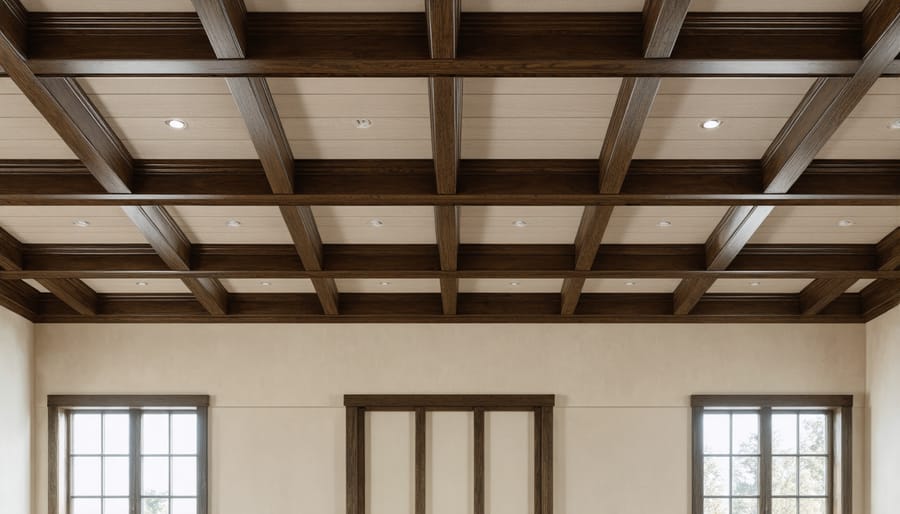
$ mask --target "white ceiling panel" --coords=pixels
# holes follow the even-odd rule
[[[463,278],[459,280],[459,291],[462,293],[559,293],[561,290],[563,279],[501,279]]]
[[[298,159],[430,159],[432,155],[430,139],[402,140],[367,140],[298,140],[289,141],[294,156]]]
[[[31,244],[46,244],[57,243],[61,244],[116,243],[146,243],[146,239],[142,235],[119,207],[99,206],[0,206],[0,226],[21,242]],[[74,225],[79,221],[88,221],[88,226],[83,227]]]
[[[440,281],[437,279],[404,279],[384,278],[382,279],[336,279],[336,285],[339,292],[354,293],[440,293]]]
[[[294,78],[268,78],[267,81],[271,92],[275,95],[407,95],[428,95],[428,79],[423,77],[386,78],[376,77],[354,78],[303,77]]]
[[[38,291],[42,293],[49,293],[49,290],[48,290],[36,280],[34,279],[24,279],[23,281]]]
[[[323,242],[330,244],[434,244],[436,240],[433,206],[313,206],[313,211]]]
[[[210,244],[278,244],[293,243],[289,233],[277,206],[168,206],[167,209],[184,232],[193,243]],[[239,226],[229,226],[232,220],[238,222]]]
[[[565,95],[617,95],[621,84],[621,78],[559,78],[539,77],[535,78],[485,77],[471,77],[464,79],[463,92],[468,95],[548,95],[552,96]]]
[[[221,279],[221,282],[228,292],[233,293],[314,293],[315,290],[310,279],[296,279],[280,278],[276,279],[256,278],[248,278],[244,279]]]
[[[875,281],[875,279],[860,279],[848,288],[846,292],[849,293],[858,293],[862,291],[866,287]]]
[[[798,293],[812,281],[812,279],[717,279],[708,291],[711,293],[755,293],[759,294],[780,293]]]
[[[672,293],[680,283],[680,279],[629,279],[608,278],[604,279],[586,279],[582,292],[589,293]]]
[[[616,94],[512,94],[467,94],[464,89],[463,110],[463,117],[559,118],[578,117],[576,118],[593,117],[607,118],[611,115],[616,99]]]
[[[98,293],[108,294],[115,293],[189,293],[190,291],[180,279],[138,279],[117,278],[113,279],[83,279],[85,284]]]
[[[900,224],[900,206],[845,206],[841,207],[791,206],[783,206],[775,208],[749,242],[754,243],[786,244],[795,243],[873,244],[880,240]],[[849,226],[840,226],[841,220],[850,220],[853,224]]]
[[[670,206],[616,206],[603,238],[603,244],[699,244],[705,242],[728,208],[723,206],[694,206],[690,207]]]
[[[583,207],[523,206],[462,206],[460,210],[460,239],[462,243],[479,244],[569,244],[573,243],[583,210]],[[519,221],[525,222],[525,226],[516,226]]]

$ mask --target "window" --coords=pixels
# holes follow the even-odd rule
[[[207,428],[208,396],[49,396],[50,478],[50,514],[206,514],[207,496]]]
[[[693,414],[693,514],[850,514],[850,437],[852,396],[693,396],[692,400]]]

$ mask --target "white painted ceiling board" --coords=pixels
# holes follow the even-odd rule
[[[226,117],[240,118],[241,116],[231,95],[227,94],[177,94],[160,93],[156,94],[111,94],[89,95],[100,112],[106,117],[117,118],[121,117],[142,118],[179,118],[187,120],[189,124],[192,118],[202,117],[221,118]]]
[[[41,12],[164,12],[193,12],[194,10],[191,0],[92,0],[88,1],[76,0],[22,0],[23,4],[28,11]]]
[[[315,291],[311,281],[312,280],[299,278],[279,278],[275,279],[261,278],[249,278],[233,279],[220,279],[221,283],[229,293],[314,293]]]
[[[858,293],[862,291],[866,287],[875,281],[875,279],[860,279],[848,288],[846,292],[849,293]]]
[[[470,77],[464,78],[463,89],[464,95],[573,95],[617,95],[621,82],[621,78],[570,78],[536,77],[519,78],[507,77]]]
[[[462,293],[559,293],[562,287],[563,279],[554,279],[550,278],[540,279],[524,279],[506,278],[502,279],[480,278],[461,278],[459,281],[459,291]]]
[[[640,140],[635,150],[634,159],[640,159],[754,159],[761,158],[772,142],[768,140],[722,140],[716,139],[707,141],[689,140]]]
[[[168,206],[167,209],[192,243],[211,244],[291,244],[292,240],[281,215],[277,207],[266,206]],[[227,222],[233,219],[240,222],[240,227],[228,227]]]
[[[336,95],[324,94],[273,94],[273,98],[281,118],[296,117],[362,117],[367,118],[390,117],[428,117],[430,112],[427,93],[415,95],[409,94],[340,94]]]
[[[704,77],[665,77],[661,82],[658,94],[663,95],[798,95],[803,96],[815,81],[810,78],[774,78],[766,77],[758,78],[718,77],[714,78]]]
[[[282,122],[287,138],[292,141],[347,141],[370,140],[395,141],[425,140],[430,141],[431,137],[430,117],[410,117],[400,118],[380,117],[371,119],[372,123],[369,128],[358,128],[356,122],[358,118],[283,118]]]
[[[777,206],[754,235],[750,242],[778,244],[800,243],[875,244],[900,224],[900,206],[856,206],[828,207],[808,206]],[[853,226],[841,227],[837,224],[843,219],[849,219],[855,222]]]
[[[193,117],[184,120],[188,123],[187,129],[175,130],[167,126],[165,122],[173,117],[151,117],[125,118],[119,117],[109,119],[111,125],[117,133],[126,135],[129,139],[136,140],[175,141],[249,141],[249,134],[243,119],[238,117],[211,118],[207,117]]]
[[[34,279],[24,279],[23,281],[38,291],[42,293],[49,293],[49,290],[48,290],[36,280]]]
[[[602,279],[586,279],[582,292],[589,293],[672,293],[680,283],[680,279],[644,279],[612,278],[606,278]]]
[[[464,89],[463,118],[478,117],[544,118],[593,117],[607,118],[611,115],[616,99],[616,94],[537,94],[467,94]]]
[[[69,147],[61,140],[26,140],[13,139],[9,140],[0,140],[0,159],[75,159],[76,157]]]
[[[813,279],[717,279],[709,289],[709,293],[754,293],[758,294],[781,293],[800,293]]]
[[[392,94],[401,95],[428,95],[428,79],[424,77],[409,77],[395,78],[375,77],[351,78],[313,77],[292,77],[290,78],[268,78],[267,81],[271,92],[275,95],[384,95]]]
[[[86,93],[93,95],[130,94],[149,94],[226,95],[230,94],[227,84],[223,78],[209,77],[86,77],[76,79]]]
[[[573,244],[583,210],[583,207],[525,206],[462,206],[460,210],[460,239],[461,243],[478,244]],[[524,227],[517,227],[513,223],[518,220],[523,220],[528,224]]]
[[[728,208],[723,206],[694,206],[690,207],[672,206],[617,206],[614,210],[602,242],[606,244],[699,244],[705,242]],[[669,221],[672,226],[664,227],[657,226],[662,221]]]
[[[392,278],[370,279],[357,279],[336,279],[336,285],[339,292],[356,293],[440,293],[440,279],[398,279]]]
[[[432,155],[430,139],[402,140],[370,140],[319,140],[315,141],[305,140],[294,140],[288,142],[296,159],[430,159]]]
[[[120,208],[112,206],[0,206],[0,226],[21,242],[31,244],[46,244],[57,243],[61,244],[118,243],[146,243],[146,240]],[[77,220],[86,220],[91,224],[87,227],[78,227],[72,224]]]
[[[743,117],[752,118],[766,117],[787,118],[796,109],[804,94],[741,94],[661,94],[657,95],[650,113],[650,118],[663,117],[723,118]]]
[[[831,139],[822,149],[815,158],[822,159],[896,159],[900,158],[900,142],[892,140],[876,140],[872,141],[860,140],[839,140]]]
[[[113,279],[83,279],[84,283],[96,292],[101,294],[120,293],[188,293],[190,292],[181,279],[144,279],[122,278],[115,278]]]
[[[327,244],[436,244],[433,208],[428,206],[313,206],[313,211],[323,242]],[[375,219],[383,221],[383,226],[373,226],[370,222]]]
[[[137,140],[125,140],[124,144],[134,158],[143,159],[257,159],[258,155],[251,141],[235,140],[197,140],[183,141],[161,140]]]

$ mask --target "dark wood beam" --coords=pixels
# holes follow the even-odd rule
[[[690,277],[682,280],[677,287],[672,296],[673,307],[673,313],[678,316],[689,314],[698,303],[715,281],[717,279],[710,277]]]
[[[247,127],[272,191],[275,195],[293,194],[294,190],[294,158],[279,115],[265,77],[233,77],[226,80]],[[216,56],[221,59],[242,59],[246,52],[246,24],[247,12],[242,0],[195,0],[194,3]],[[309,270],[322,270],[322,244],[310,206],[281,206],[280,210],[305,268]],[[332,278],[315,278],[312,282],[320,298],[323,311],[328,314],[338,314],[338,291]]]
[[[621,191],[645,122],[650,112],[661,81],[659,77],[625,77],[621,84],[599,158],[599,191],[603,194],[616,194]],[[648,58],[666,58],[671,55],[689,7],[690,0],[647,0],[644,6],[643,19],[643,57]],[[591,269],[613,211],[612,206],[586,206],[576,237],[576,270]],[[562,314],[568,315],[575,312],[585,280],[566,279],[561,289]]]
[[[95,292],[80,280],[73,278],[41,278],[37,281],[53,294],[77,312],[86,315],[93,315],[96,311],[97,300]],[[4,229],[0,228],[0,268],[9,271],[22,271],[23,261],[23,245]],[[9,283],[6,292],[9,299],[6,303],[12,306],[11,310],[19,313],[26,317],[29,317],[28,303],[27,299],[31,296],[28,292],[29,286],[22,284]]]
[[[577,315],[560,316],[559,294],[460,294],[457,315],[443,315],[440,294],[361,294],[343,293],[341,315],[324,315],[315,294],[233,294],[227,316],[211,317],[188,295],[103,295],[98,315],[92,318],[73,315],[70,309],[50,295],[41,295],[37,321],[45,323],[68,322],[264,322],[321,323],[336,322],[411,323],[521,323],[523,319],[536,323],[585,322],[631,323],[684,322],[723,323],[863,323],[861,294],[845,294],[816,317],[801,315],[798,294],[766,295],[706,295],[691,317],[672,315],[671,294],[584,294]]]
[[[247,13],[247,42],[253,49],[251,59],[216,59],[196,13],[180,13],[95,15],[50,13],[31,16],[28,43],[31,66],[39,75],[224,76],[601,76],[852,76],[863,58],[863,17],[856,13],[743,13],[739,18],[730,13],[688,13],[672,60],[641,58],[645,46],[644,19],[637,13],[462,13],[458,59],[430,59],[426,15],[422,13]],[[900,63],[893,63],[885,72],[900,74]],[[157,35],[166,32],[165,41]]]
[[[900,304],[900,279],[891,279],[889,280],[877,280],[862,290],[861,295],[863,302],[864,316],[867,322],[890,310]]]
[[[877,250],[880,270],[893,270],[900,267],[900,227],[894,229],[891,233],[878,242],[877,246]]]
[[[457,270],[459,243],[459,223],[458,208],[454,206],[435,206],[435,220],[436,236],[441,270],[452,272]],[[458,279],[454,276],[441,277],[442,302],[445,314],[456,314],[458,287]]]
[[[440,77],[429,79],[429,94],[431,115],[432,149],[438,194],[455,194],[457,190],[457,178],[460,158],[463,90],[463,79],[459,77]]]
[[[900,161],[852,160],[815,160],[786,195],[762,193],[762,169],[759,160],[632,160],[619,194],[600,194],[597,185],[597,161],[589,159],[553,160],[460,160],[457,194],[437,194],[432,160],[301,160],[265,168],[269,170],[293,168],[278,187],[286,190],[296,184],[296,194],[273,194],[267,180],[276,181],[285,174],[267,175],[259,160],[160,160],[135,162],[132,194],[115,195],[106,193],[85,167],[76,161],[44,161],[0,160],[0,204],[15,205],[441,205],[752,205],[764,202],[768,205],[897,205],[900,201]]]
[[[242,59],[246,57],[246,10],[243,0],[191,0],[217,58],[222,59]]]
[[[184,283],[192,293],[198,302],[211,314],[217,316],[221,316],[228,313],[229,295],[218,279],[205,277],[199,277],[197,278],[186,278],[182,279]]]
[[[591,268],[583,271],[574,270],[575,251],[572,245],[459,245],[456,272],[442,270],[440,250],[436,245],[323,245],[323,260],[326,265],[323,270],[305,270],[294,245],[193,245],[190,260],[192,265],[189,271],[173,271],[149,245],[25,245],[21,251],[24,269],[17,271],[0,271],[0,279],[45,278],[179,278],[202,277],[229,278],[434,278],[449,277],[472,278],[618,278],[622,279],[703,277],[761,279],[796,278],[900,278],[900,271],[879,270],[876,245],[747,245],[727,270],[711,271],[706,268],[704,245],[603,245]]]
[[[31,321],[35,321],[37,316],[38,302],[39,295],[38,291],[22,281],[0,280],[0,307],[3,307]]]
[[[852,278],[836,278],[834,279],[816,279],[804,288],[801,294],[801,310],[804,315],[814,315],[819,313],[832,302],[838,298],[851,286],[857,281]]]

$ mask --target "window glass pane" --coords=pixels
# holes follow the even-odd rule
[[[828,446],[827,437],[827,416],[823,414],[801,414],[799,417],[800,441],[800,453],[813,454],[826,454]]]
[[[145,496],[168,495],[169,489],[169,457],[143,457],[142,462],[141,478],[142,484],[142,494]]]
[[[197,454],[197,415],[193,414],[172,414],[172,454]]]
[[[772,457],[772,495],[797,495],[797,457]]]
[[[168,499],[160,498],[146,498],[142,500],[142,514],[169,514],[169,506]]]
[[[757,496],[759,493],[759,457],[734,457],[732,460],[732,494],[735,496]]]
[[[72,454],[97,454],[101,453],[101,414],[76,414],[72,414]]]
[[[797,414],[773,414],[772,419],[772,450],[773,454],[793,454],[797,452]]]
[[[751,414],[734,414],[732,418],[732,429],[733,435],[732,453],[737,454],[759,454],[759,418],[758,414],[749,413]]]
[[[105,414],[103,417],[103,452],[106,454],[120,454],[127,455],[129,452],[129,416],[127,413]]]
[[[197,481],[197,461],[196,457],[172,457],[172,494],[179,496],[195,496],[197,493],[196,489]]]
[[[104,514],[129,514],[129,500],[126,498],[117,498],[113,499],[104,499]]]
[[[709,496],[728,496],[729,472],[729,457],[704,457],[704,495]]]
[[[144,413],[142,416],[142,453],[147,454],[169,454],[169,414],[154,414]]]
[[[704,500],[704,514],[729,514],[729,506],[728,499],[712,499],[708,498]]]
[[[730,414],[710,414],[708,413],[703,415],[703,431],[704,453],[709,454],[729,454],[730,425]]]
[[[758,505],[758,499],[739,499],[732,499],[732,514],[759,514]]]
[[[101,462],[100,457],[72,457],[72,496],[100,496],[101,488]]]
[[[793,498],[772,498],[772,514],[797,514],[797,500]]]
[[[800,505],[800,514],[827,514],[827,499],[799,499]]]
[[[101,514],[101,503],[100,499],[72,499],[72,514]]]
[[[800,457],[799,465],[800,483],[800,496],[823,496],[827,494],[827,457]]]
[[[173,499],[171,502],[171,514],[197,514],[197,504],[196,499]]]
[[[104,457],[104,496],[128,496],[129,492],[129,457]]]

